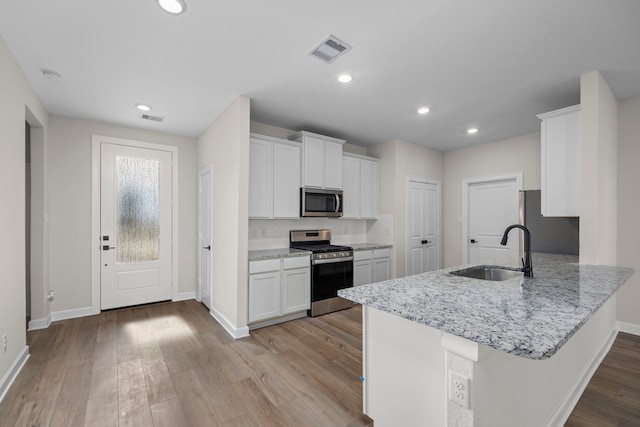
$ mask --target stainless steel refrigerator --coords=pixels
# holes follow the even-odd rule
[[[579,255],[579,217],[543,217],[541,214],[541,190],[528,190],[520,192],[520,223],[529,229],[531,233],[531,250],[535,252],[541,252]]]

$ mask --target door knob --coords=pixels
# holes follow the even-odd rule
[[[112,247],[108,245],[103,245],[102,248],[102,250],[106,250],[105,251],[110,249],[114,249],[117,247]]]
[[[209,245],[205,247],[202,248],[208,250],[210,251],[211,249],[211,245]]]
[[[422,240],[421,243],[423,244],[427,244],[430,242],[427,240]]]
[[[478,243],[478,241],[474,239],[472,239],[469,241],[473,244],[474,243]]]

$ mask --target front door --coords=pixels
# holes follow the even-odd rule
[[[407,275],[419,274],[425,272],[439,269],[439,205],[438,184],[411,180],[408,183],[407,198],[407,229],[408,233],[407,240]]]
[[[172,209],[172,152],[103,142],[101,146],[100,196],[101,210],[100,226],[101,264],[101,309],[107,309],[172,299],[172,245],[171,241]]]
[[[483,263],[509,256],[517,256],[519,250],[520,232],[514,231],[510,235],[506,247],[500,244],[504,231],[509,225],[519,223],[518,209],[519,205],[519,186],[516,178],[481,181],[469,183],[467,189],[467,201],[468,211],[467,215],[468,233],[466,245],[468,256],[468,263]]]
[[[199,176],[199,285],[201,302],[211,310],[211,272],[212,258],[211,235],[211,222],[212,218],[211,213],[212,208],[211,203],[212,198],[211,194],[212,178],[212,172],[210,167],[206,167],[200,171]]]

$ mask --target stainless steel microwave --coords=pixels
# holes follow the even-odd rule
[[[343,192],[340,190],[329,190],[323,189],[302,187],[300,199],[300,217],[341,217],[343,214]]]

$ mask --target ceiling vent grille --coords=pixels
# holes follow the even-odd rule
[[[318,58],[327,63],[331,63],[339,57],[351,49],[351,46],[345,43],[334,36],[330,35],[327,39],[314,48],[309,54]]]
[[[154,121],[159,123],[163,122],[165,118],[163,117],[158,116],[154,116],[147,114],[141,114],[141,118],[144,120]]]

